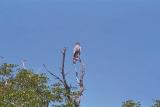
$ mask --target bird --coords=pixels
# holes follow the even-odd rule
[[[80,56],[81,52],[81,47],[79,42],[76,42],[74,47],[73,50],[73,64],[76,64],[77,61],[80,61],[81,62]]]

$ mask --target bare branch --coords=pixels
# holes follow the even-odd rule
[[[65,47],[62,51],[62,55],[63,59],[62,57],[62,63],[61,72],[63,80],[64,83],[66,88],[69,88],[69,86],[68,86],[65,76],[66,78],[64,70],[65,57],[66,52],[66,48]]]
[[[43,66],[47,72],[51,74],[54,78],[58,80],[63,84],[64,84],[60,77],[57,76],[53,73],[48,70],[45,64],[43,64]]]
[[[80,80],[79,82],[79,76],[77,71],[76,73],[76,80],[79,85]]]
[[[64,84],[64,88],[65,88],[67,94],[66,95],[69,101],[72,102],[73,101],[70,95],[71,88],[68,84],[66,80],[66,77],[64,69],[65,59],[66,52],[66,48],[65,48],[61,51],[62,55],[62,63],[61,70],[62,80]]]
[[[84,83],[83,82],[85,73],[85,69],[84,64],[81,65],[80,76],[80,83],[79,81],[80,93],[78,94],[82,95],[84,90]]]
[[[61,50],[62,56],[61,71],[61,76],[59,77],[54,74],[48,70],[44,64],[43,65],[47,72],[48,72],[57,79],[63,83],[63,86],[65,90],[64,96],[66,96],[69,102],[73,103],[74,105],[74,107],[80,107],[81,96],[83,95],[84,89],[84,83],[83,83],[85,72],[85,68],[83,63],[81,61],[80,64],[81,62],[81,67],[79,72],[76,71],[76,79],[78,86],[79,87],[75,87],[78,89],[76,94],[74,94],[71,92],[72,86],[71,84],[68,84],[66,77],[67,73],[65,71],[65,62],[66,52],[66,48],[65,48]]]
[[[81,96],[83,95],[84,89],[84,83],[83,82],[85,73],[85,69],[84,64],[81,63],[81,66],[79,74],[77,71],[76,73],[76,77],[78,82],[77,83],[79,86],[79,92],[75,97],[74,95],[75,99],[75,100],[78,105],[79,106],[80,106]]]

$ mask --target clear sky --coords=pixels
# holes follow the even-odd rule
[[[120,107],[122,103],[121,102],[127,99],[132,99],[137,101],[141,101],[143,107],[150,107],[152,103],[152,99],[160,99],[160,20],[160,0],[0,0],[0,56],[4,56],[6,61],[12,63],[20,63],[20,59],[27,59],[27,68],[32,68],[41,73],[44,72],[42,65],[44,63],[57,74],[60,66],[61,58],[60,49],[67,46],[67,59],[66,70],[72,75],[74,68],[71,61],[72,55],[72,49],[76,41],[81,42],[82,48],[82,60],[86,63],[85,93],[82,100],[82,107]]]

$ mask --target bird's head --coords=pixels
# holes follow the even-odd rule
[[[80,42],[76,42],[75,45],[80,45]]]

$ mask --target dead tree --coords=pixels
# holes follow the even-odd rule
[[[84,82],[85,69],[84,65],[81,61],[80,65],[81,63],[80,71],[76,72],[76,82],[78,87],[76,87],[77,89],[76,93],[73,94],[72,86],[67,82],[65,68],[65,64],[66,50],[67,50],[65,47],[64,50],[63,48],[61,52],[62,54],[62,59],[60,76],[58,76],[48,70],[47,69],[45,65],[44,66],[49,73],[56,79],[61,83],[65,91],[64,96],[68,99],[66,100],[74,106],[72,107],[80,107],[81,98],[83,94],[84,90],[84,84],[83,80]]]

